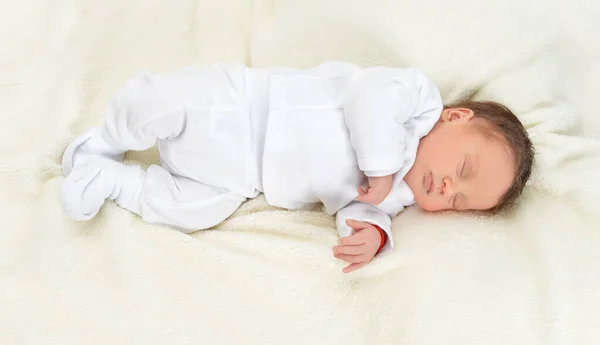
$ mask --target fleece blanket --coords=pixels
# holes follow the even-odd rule
[[[599,5],[597,1],[531,0],[450,1],[434,0],[276,0],[102,1],[0,0],[0,344],[520,344],[600,344],[600,155],[598,147],[600,124],[596,102],[600,87]],[[517,209],[495,217],[449,213],[428,214],[412,207],[392,221],[397,248],[350,275],[341,274],[343,263],[333,258],[331,251],[337,237],[333,219],[319,209],[291,212],[271,207],[260,197],[245,204],[233,217],[213,229],[188,236],[167,227],[149,225],[110,202],[95,219],[79,224],[62,213],[58,196],[63,177],[59,162],[67,144],[86,129],[101,123],[106,103],[130,76],[143,69],[165,72],[185,65],[221,61],[243,62],[258,67],[273,65],[307,67],[333,58],[367,65],[420,66],[438,84],[447,103],[468,97],[504,102],[518,114],[530,132],[538,151],[535,174]],[[156,150],[125,157],[148,164],[157,162]]]

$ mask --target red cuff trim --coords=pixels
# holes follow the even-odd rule
[[[386,235],[384,231],[378,226],[374,224],[371,224],[379,231],[381,238],[381,242],[379,247],[377,251],[378,252],[384,247],[386,239]]]

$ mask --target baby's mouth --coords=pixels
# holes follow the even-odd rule
[[[429,172],[429,174],[425,177],[424,182],[424,187],[428,195],[429,194],[434,190],[434,182],[433,177],[431,172]]]

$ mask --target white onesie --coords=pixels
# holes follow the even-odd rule
[[[270,204],[289,209],[311,207],[316,203],[323,203],[325,212],[335,215],[340,236],[350,236],[353,230],[344,223],[347,218],[377,224],[386,232],[388,240],[383,250],[393,247],[390,219],[415,200],[403,178],[414,163],[419,140],[429,132],[439,118],[444,104],[436,87],[419,69],[378,67],[364,68],[349,63],[328,62],[311,69],[272,68],[254,69],[239,65],[214,64],[202,67],[190,67],[171,74],[143,73],[133,78],[109,105],[104,126],[93,129],[75,139],[65,152],[62,162],[66,177],[62,191],[62,203],[66,211],[76,219],[85,220],[94,216],[106,199],[111,199],[150,222],[174,226],[188,232],[212,227],[230,216],[243,201],[263,193]],[[366,176],[380,176],[394,174],[394,188],[381,205],[373,206],[356,201],[358,187],[366,183]],[[124,151],[145,150],[153,146],[158,141],[161,165],[150,166],[146,172],[140,166],[120,164]]]

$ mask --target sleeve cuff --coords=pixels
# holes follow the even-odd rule
[[[377,248],[377,253],[379,253],[384,246],[385,245],[386,237],[385,232],[379,226],[372,224],[379,232],[379,233],[381,237],[380,245],[378,249]]]
[[[385,240],[382,249],[378,252],[381,253],[391,250],[394,246],[393,237],[391,231],[391,220],[389,215],[375,207],[367,204],[356,202],[352,202],[352,203],[340,210],[336,216],[336,226],[341,237],[351,236],[353,233],[353,229],[344,222],[348,219],[352,219],[363,222],[368,223],[380,228],[385,234]]]
[[[367,158],[366,156],[357,156],[357,160],[360,170],[364,172],[367,176],[371,177],[384,176],[394,174],[399,171],[403,163],[403,159],[404,159],[402,151],[399,151],[394,153],[390,152],[385,154],[371,155]]]

